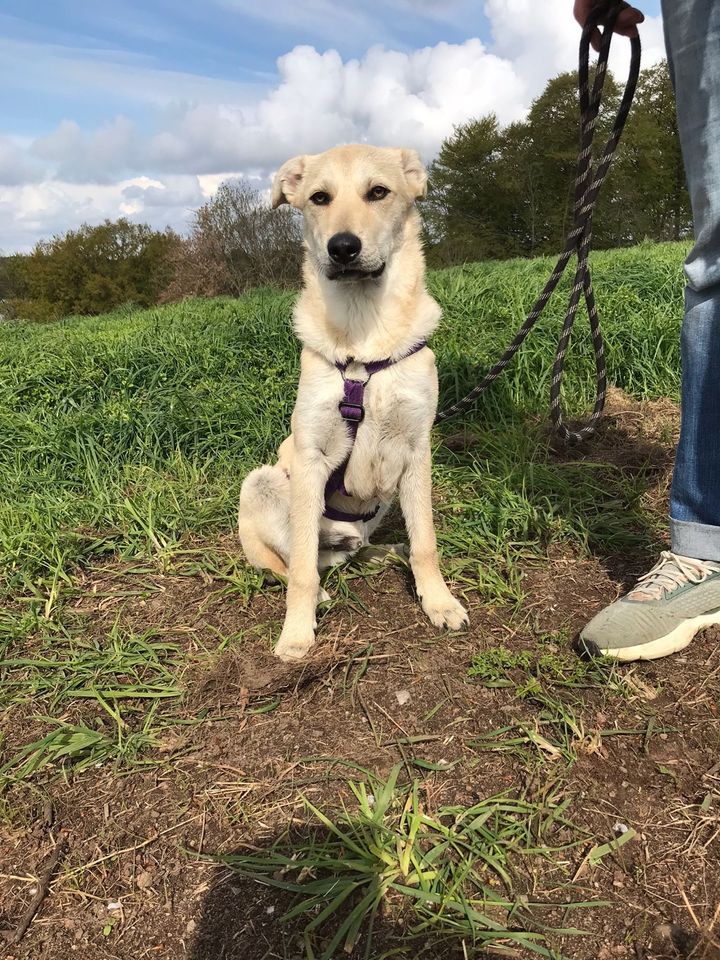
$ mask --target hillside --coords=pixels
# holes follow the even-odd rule
[[[594,280],[606,338],[611,393],[607,418],[592,442],[562,448],[547,425],[549,377],[565,300],[561,294],[512,366],[472,413],[435,431],[435,511],[445,573],[470,606],[471,628],[465,635],[439,636],[421,617],[405,567],[364,560],[328,574],[317,648],[306,664],[288,668],[270,657],[284,611],[283,588],[244,566],[233,530],[240,484],[248,470],[271,456],[289,426],[299,352],[290,328],[291,295],[271,292],[42,324],[0,325],[0,590],[0,933],[8,931],[7,957],[168,958],[259,960],[340,956],[443,958],[538,955],[579,960],[673,956],[658,927],[675,923],[695,956],[716,957],[693,923],[710,927],[720,892],[717,870],[720,730],[717,631],[706,631],[682,658],[625,668],[579,662],[570,646],[582,624],[646,568],[664,544],[667,495],[677,426],[683,244],[649,245],[594,255]],[[552,266],[550,260],[474,264],[430,274],[430,284],[445,313],[432,345],[439,360],[442,406],[465,394],[518,328]],[[69,844],[41,913],[17,948],[9,943],[61,829]],[[582,325],[567,367],[566,394],[571,413],[582,414],[593,395],[592,357]],[[390,543],[404,537],[400,517],[393,513],[380,538]],[[308,901],[292,920],[279,919],[294,901],[293,882]],[[383,909],[370,925],[372,898],[387,880]]]
[[[238,300],[195,301],[143,311],[122,311],[95,318],[71,318],[53,325],[4,324],[0,341],[0,416],[5,438],[0,469],[0,565],[10,567],[13,586],[29,586],[66,576],[77,562],[98,554],[154,556],[159,544],[169,554],[188,535],[212,535],[231,526],[241,479],[248,469],[271,456],[288,427],[297,373],[298,348],[289,325],[292,296],[260,291]],[[679,362],[678,329],[682,306],[681,245],[668,244],[596,254],[595,279],[606,339],[610,380],[635,398],[677,397]],[[433,341],[441,376],[441,406],[468,391],[481,371],[502,351],[546,279],[552,262],[537,260],[472,265],[431,273],[431,287],[444,309],[444,320]],[[475,413],[446,427],[451,433],[471,424],[491,461],[490,476],[503,483],[546,445],[543,432],[528,432],[528,419],[546,411],[554,346],[565,303],[560,290],[530,342]],[[580,411],[593,395],[592,364],[581,319],[579,348],[569,362],[566,384],[570,402]],[[527,503],[519,505],[511,530],[490,530],[474,547],[487,553],[509,538],[542,538],[546,533],[541,516],[528,528]],[[438,461],[439,483],[450,483],[453,461],[446,451]],[[550,488],[546,494],[556,500],[561,493]]]

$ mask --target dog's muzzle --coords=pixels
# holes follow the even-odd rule
[[[379,279],[384,272],[386,264],[383,262],[379,267],[373,270],[367,270],[353,264],[342,266],[333,264],[328,267],[326,273],[327,278],[331,280],[370,280]]]

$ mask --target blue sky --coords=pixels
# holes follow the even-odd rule
[[[276,166],[292,153],[316,150],[353,138],[418,147],[428,161],[456,122],[493,110],[504,123],[521,116],[550,76],[574,65],[578,33],[571,17],[572,0],[373,0],[353,7],[326,0],[208,0],[205,4],[158,0],[55,0],[0,0],[0,80],[4,94],[0,128],[0,250],[26,249],[39,238],[90,221],[123,214],[183,229],[191,210],[209,196],[225,175],[247,176],[263,189]],[[662,55],[659,0],[645,3],[647,63]],[[621,69],[626,50],[618,49],[617,67]]]

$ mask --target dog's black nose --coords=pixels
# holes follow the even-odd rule
[[[344,265],[348,264],[355,260],[361,251],[362,245],[360,238],[353,234],[348,232],[343,232],[335,234],[331,237],[327,244],[328,252],[332,260],[336,263]]]

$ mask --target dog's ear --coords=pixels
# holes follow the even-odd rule
[[[401,160],[404,173],[415,199],[425,199],[427,192],[427,184],[428,176],[419,154],[415,149],[401,149]]]
[[[272,207],[276,208],[283,203],[292,203],[303,175],[305,164],[305,156],[299,156],[285,162],[277,172],[274,179],[272,190]]]

